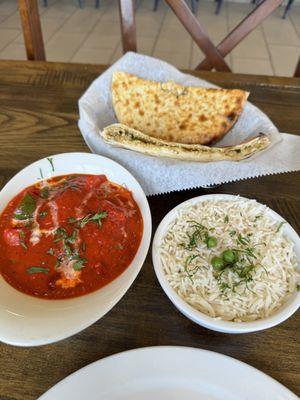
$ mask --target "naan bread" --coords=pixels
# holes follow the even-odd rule
[[[112,79],[112,96],[115,113],[119,122],[153,137],[163,140],[180,143],[195,144],[210,144],[222,138],[231,128],[237,120],[242,111],[249,93],[241,90],[209,89],[198,87],[185,87],[174,82],[163,83],[146,80],[125,72],[114,72]]]
[[[264,150],[270,143],[268,136],[261,134],[247,142],[243,143],[239,145],[220,148],[193,144],[183,144],[164,141],[144,134],[136,130],[121,124],[112,124],[104,129],[100,134],[106,143],[115,146],[143,153],[152,156],[174,158],[179,160],[204,162],[228,160],[233,161],[238,161],[249,157],[260,151]]]

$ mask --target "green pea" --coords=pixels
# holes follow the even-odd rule
[[[214,269],[219,270],[225,269],[224,268],[224,262],[222,258],[215,256],[214,256],[211,261],[211,263]]]
[[[217,243],[217,239],[215,237],[209,236],[206,241],[207,247],[210,248],[216,247]]]
[[[222,257],[223,259],[226,263],[230,263],[231,264],[235,262],[235,255],[234,251],[230,250],[226,250],[222,253]]]

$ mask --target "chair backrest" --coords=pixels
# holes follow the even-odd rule
[[[218,71],[231,71],[224,58],[231,51],[252,31],[281,4],[284,0],[264,0],[247,16],[216,46],[213,43],[203,28],[202,24],[194,15],[189,8],[184,0],[164,0],[171,8],[206,57],[196,68],[199,70],[209,70],[214,69]],[[20,13],[27,56],[28,60],[45,60],[45,52],[38,7],[38,0],[18,0]],[[119,0],[119,7],[122,37],[123,52],[132,51],[137,51],[137,44],[135,18],[135,0]],[[300,58],[295,73],[295,77],[300,77]]]
[[[122,39],[123,52],[125,53],[128,51],[137,51],[136,31],[135,16],[135,0],[129,1],[119,1],[119,6],[120,20]]]
[[[247,16],[216,46],[213,43],[204,29],[201,23],[192,12],[184,0],[164,0],[171,8],[185,28],[202,51],[206,57],[195,69],[208,70],[214,69],[218,71],[231,71],[224,58],[230,52],[252,31],[280,5],[284,0],[264,0]],[[123,51],[136,51],[136,32],[134,24],[134,17],[129,18],[120,11],[121,21],[121,26],[126,25],[126,38],[123,37]],[[119,0],[120,10],[126,7],[131,10],[134,10],[134,0]],[[132,48],[129,43],[135,44]],[[123,17],[127,20],[122,20]],[[129,26],[130,22],[133,25]],[[124,34],[123,29],[121,34]]]
[[[37,0],[18,0],[19,6],[19,10],[22,24],[24,39],[26,50],[28,60],[45,60],[45,52],[40,20],[38,8],[38,4]]]

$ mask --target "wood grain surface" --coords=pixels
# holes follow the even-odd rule
[[[149,254],[140,274],[126,295],[106,316],[79,334],[55,344],[33,348],[21,348],[0,344],[0,400],[33,400],[67,375],[92,362],[112,354],[133,348],[157,345],[183,345],[207,349],[232,356],[261,370],[276,379],[298,395],[300,394],[299,364],[300,347],[299,342],[299,313],[277,327],[257,333],[238,335],[231,335],[214,332],[194,324],[177,311],[167,298],[157,282]],[[78,113],[77,100],[94,78],[104,71],[105,66],[28,62],[0,61],[0,187],[23,167],[36,160],[51,154],[72,151],[89,151],[82,138],[77,126]],[[220,186],[210,190],[198,189],[168,194],[149,198],[153,219],[153,231],[167,212],[177,204],[189,198],[206,193],[233,193],[255,198],[271,207],[289,221],[296,230],[300,233],[300,172],[295,172],[245,180]],[[198,76],[225,87],[243,88],[251,92],[250,100],[268,114],[281,131],[300,134],[300,79],[250,76],[224,73],[194,72]]]

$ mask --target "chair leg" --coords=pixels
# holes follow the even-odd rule
[[[43,0],[43,6],[46,7],[48,6],[48,0]]]
[[[299,57],[298,63],[296,67],[296,68],[295,72],[294,77],[300,77],[300,59]]]
[[[223,1],[224,0],[216,0],[217,2],[216,11],[215,9],[215,13],[217,16],[220,12]]]
[[[285,19],[286,19],[286,17],[294,1],[295,0],[289,0],[288,3],[285,8],[282,18]]]
[[[39,13],[38,2],[37,0],[18,0],[19,12],[22,28],[24,38],[24,42],[28,60],[34,60],[45,61],[45,51]]]
[[[195,4],[195,0],[191,0],[191,9],[193,14],[195,14],[195,10],[196,12],[195,7],[196,9]]]
[[[79,7],[82,8],[84,7],[84,0],[78,0],[79,4]]]
[[[160,0],[154,0],[153,11],[157,11],[159,3]]]
[[[98,8],[100,7],[100,0],[96,0],[95,3],[95,7]]]
[[[140,0],[135,0],[135,10],[137,10],[140,4]]]

